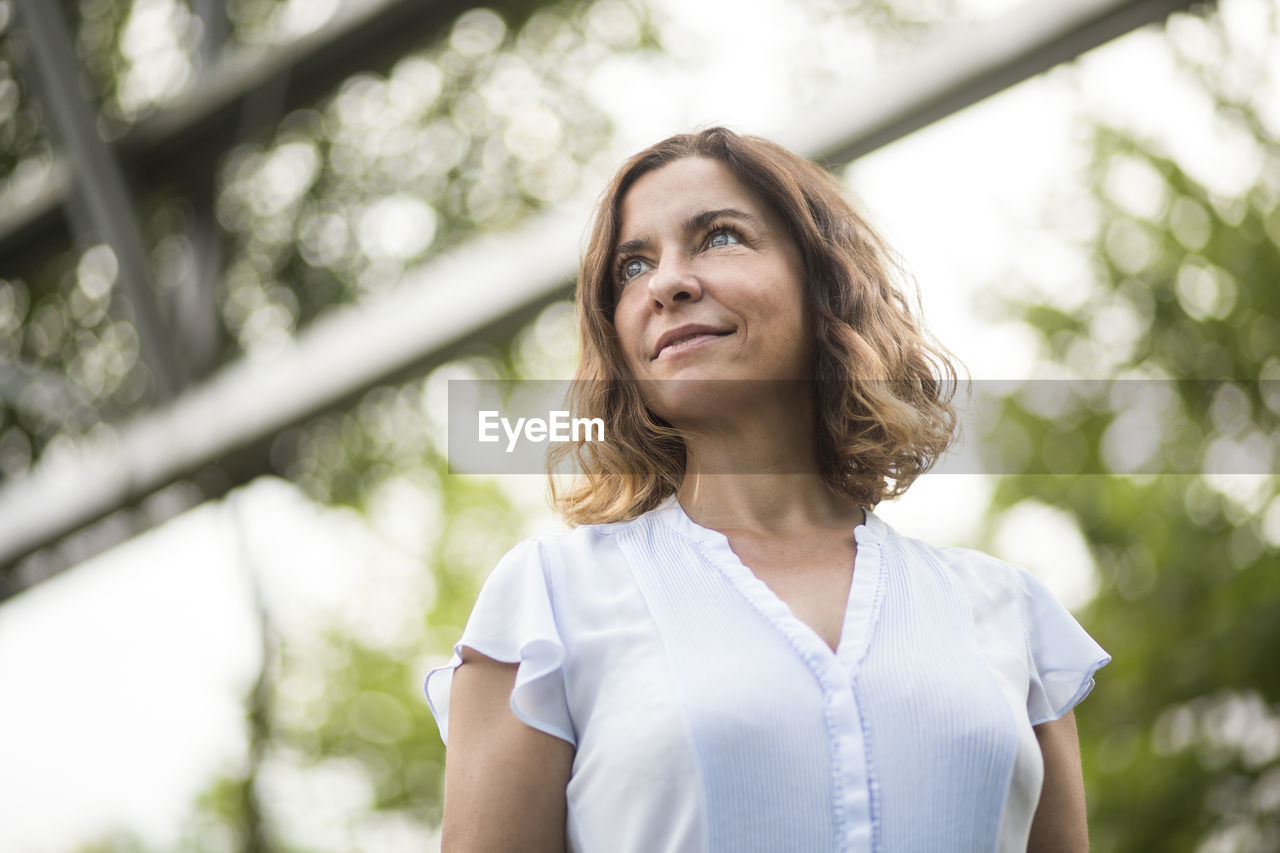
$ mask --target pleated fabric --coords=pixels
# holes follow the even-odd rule
[[[463,645],[519,666],[510,706],[521,721],[577,747],[567,795],[569,848],[580,853],[739,853],[743,851],[1011,851],[1024,849],[1044,773],[1033,725],[1059,717],[1087,695],[1096,670],[1111,659],[1032,574],[974,550],[936,547],[899,535],[872,512],[854,531],[857,553],[841,638],[835,652],[736,557],[724,535],[693,523],[673,497],[652,512],[623,523],[580,527],[571,533],[523,542],[506,554],[486,583],[450,662],[429,672],[424,691],[446,739],[449,685]]]

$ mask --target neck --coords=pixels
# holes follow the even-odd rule
[[[816,527],[849,530],[865,521],[865,514],[851,498],[833,493],[817,475],[705,475],[687,474],[676,497],[690,519],[703,526],[720,531],[740,530],[766,534],[780,534],[810,530]]]
[[[817,526],[850,529],[866,519],[854,500],[831,491],[818,472],[812,405],[795,405],[795,401],[782,401],[782,405],[758,407],[749,418],[737,419],[736,423],[701,424],[686,431],[686,474],[676,497],[691,519],[703,526],[719,530],[734,529],[777,533]]]

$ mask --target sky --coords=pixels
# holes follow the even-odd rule
[[[110,550],[0,606],[0,850],[24,853],[58,852],[117,823],[161,847],[173,843],[178,818],[211,773],[243,761],[242,697],[256,673],[260,651],[251,591],[258,584],[283,635],[300,636],[334,618],[362,628],[412,619],[431,598],[421,582],[404,601],[380,600],[378,590],[412,581],[417,566],[384,530],[348,511],[315,506],[284,480],[265,478]],[[1042,229],[1047,206],[1077,204],[1086,155],[1079,116],[1089,111],[1164,140],[1193,174],[1226,190],[1251,179],[1248,148],[1208,117],[1205,104],[1172,66],[1161,35],[1144,29],[1086,56],[1077,72],[1045,74],[859,160],[847,173],[852,188],[920,283],[926,322],[978,378],[1023,378],[1033,371],[1039,351],[1027,329],[990,318],[991,287],[1024,280],[1030,264],[1049,291],[1040,295],[1066,305],[1087,297],[1086,261]],[[798,104],[775,68],[800,56],[819,90],[843,46],[836,27],[809,50],[814,22],[797,21],[781,0],[753,5],[753,16],[729,0],[690,4],[665,0],[679,63],[619,61],[591,82],[618,125],[620,154],[672,132],[715,121],[766,134],[783,126]],[[1092,565],[1078,530],[1052,507],[1027,503],[1006,519],[997,536],[999,555],[1038,572],[1069,607],[1084,604],[1092,590]],[[876,509],[891,525],[939,544],[970,544],[991,484],[981,476],[926,476],[902,499]],[[358,812],[367,794],[336,775],[332,779],[276,780],[298,813],[313,815],[317,843],[332,843],[345,808]],[[380,850],[423,849],[424,840],[405,828],[381,827]],[[1269,3],[1223,0],[1223,9],[1244,22]],[[992,16],[1013,4],[988,0],[970,6]],[[1140,177],[1118,191],[1142,204]],[[1062,544],[1049,555],[1033,545],[1047,536]],[[424,649],[421,672],[432,662]]]

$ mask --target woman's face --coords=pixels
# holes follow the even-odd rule
[[[637,380],[812,380],[812,336],[806,307],[802,260],[780,217],[717,160],[686,157],[641,176],[623,197],[614,283],[618,295],[614,320],[627,364]],[[646,386],[650,406],[670,421],[694,385]],[[698,394],[703,401],[718,395]]]

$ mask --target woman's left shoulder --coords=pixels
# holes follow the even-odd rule
[[[1030,574],[1026,569],[974,548],[933,544],[917,539],[901,537],[906,549],[940,569],[963,586],[973,602],[990,605],[1015,604],[1027,593],[1027,581]]]
[[[966,591],[980,648],[1019,696],[1026,696],[1028,715],[1032,726],[1059,718],[1086,696],[1093,686],[1093,674],[1112,659],[1108,653],[1094,640],[1040,578],[1027,569],[977,549],[952,546],[938,546],[904,538],[904,546]]]
[[[941,560],[955,573],[970,582],[980,584],[996,584],[1022,590],[1025,586],[1025,579],[1031,574],[1027,569],[975,548],[952,546],[936,546],[935,551]]]

